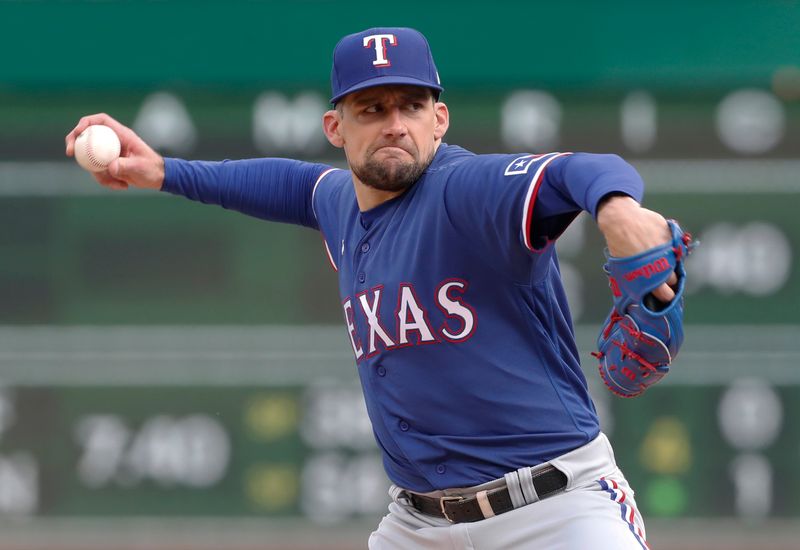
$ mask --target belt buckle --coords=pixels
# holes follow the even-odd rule
[[[462,496],[443,496],[439,498],[440,502],[440,509],[445,519],[451,523],[456,523],[453,519],[448,516],[445,506],[445,502],[450,501],[462,501],[466,499]]]

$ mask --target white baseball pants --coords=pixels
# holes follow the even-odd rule
[[[471,523],[451,524],[447,520],[422,514],[412,507],[399,489],[393,486],[389,493],[393,496],[389,511],[369,538],[369,550],[633,550],[648,550],[643,521],[634,500],[634,494],[617,465],[608,439],[601,433],[594,441],[549,462],[568,477],[565,491],[499,515]],[[478,491],[495,488],[505,483],[504,478],[475,487],[426,493],[427,496],[463,495],[472,496]]]

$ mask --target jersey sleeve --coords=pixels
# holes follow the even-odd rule
[[[314,187],[317,181],[330,167],[324,165],[286,159],[269,158],[216,161],[189,161],[178,159],[166,158],[163,191],[208,204],[214,204],[252,216],[268,220],[295,224],[318,229],[319,223],[315,215],[312,202]]]
[[[641,202],[643,191],[642,179],[632,166],[616,155],[580,153],[551,153],[542,155],[480,155],[458,165],[449,176],[445,193],[447,212],[453,223],[469,238],[489,238],[502,245],[520,244],[530,251],[537,252],[556,239],[580,212],[586,211],[596,218],[598,203],[610,193],[623,193]]]

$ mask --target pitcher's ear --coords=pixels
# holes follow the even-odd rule
[[[449,111],[445,103],[439,102],[434,103],[435,115],[435,120],[434,135],[435,139],[442,139],[449,127]]]
[[[344,140],[341,134],[341,115],[338,110],[333,109],[326,112],[323,116],[322,122],[325,135],[329,142],[335,147],[342,148],[344,144]]]

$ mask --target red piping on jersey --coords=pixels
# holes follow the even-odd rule
[[[312,192],[311,202],[312,212],[319,223],[314,206],[314,199],[316,192],[318,186],[322,179],[330,173],[334,171],[339,170],[338,168],[330,168],[320,174],[315,183]],[[320,233],[322,236],[325,247],[329,261],[331,265],[335,272],[338,272],[338,268],[334,260],[324,235],[320,228]]]
[[[526,247],[533,252],[535,251],[530,239],[530,231],[536,198],[541,182],[543,181],[545,169],[549,163],[559,157],[570,155],[573,153],[567,152],[565,153],[557,153],[545,160],[537,170],[531,183],[532,191],[529,190],[530,198],[526,199],[528,203],[523,215],[523,233],[524,243]]]
[[[312,190],[312,194],[311,201],[312,212],[319,222],[317,217],[315,208],[314,207],[314,199],[318,185],[325,176],[334,171],[339,170],[338,168],[330,168],[320,174],[316,181]]]
[[[335,272],[338,272],[338,268],[336,264],[333,259],[331,252],[328,246],[327,241],[324,235],[320,232],[329,262],[331,266]]]

